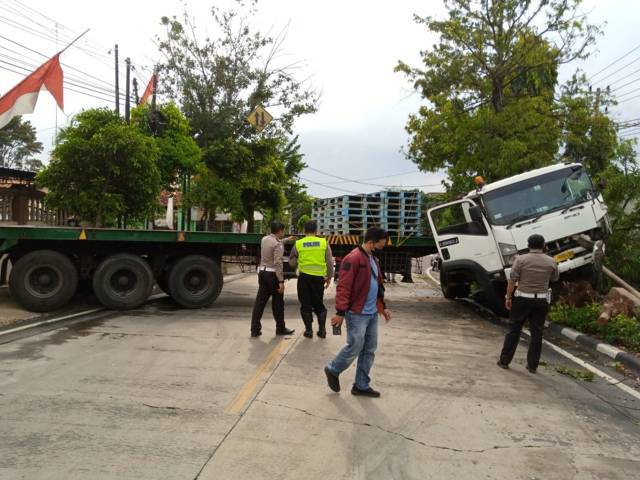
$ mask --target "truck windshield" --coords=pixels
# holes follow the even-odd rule
[[[582,167],[574,166],[532,178],[488,192],[482,198],[491,223],[497,225],[511,225],[520,221],[540,216],[552,211],[566,208],[591,199],[595,197],[593,186],[589,177]]]

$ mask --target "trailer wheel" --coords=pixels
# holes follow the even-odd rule
[[[168,278],[168,287],[171,297],[180,305],[185,308],[201,308],[211,305],[219,295],[222,289],[223,281],[222,273],[217,262],[208,257],[200,255],[189,255],[178,260],[170,267]]]
[[[78,282],[78,272],[69,258],[59,252],[48,250],[37,250],[29,253],[19,259],[12,268],[9,281],[10,293],[22,306],[31,311],[38,312],[46,312],[58,309],[65,305],[73,296],[76,290]]]
[[[154,280],[152,271],[148,264],[141,257],[129,254],[117,254],[108,257],[100,263],[93,276],[93,290],[100,303],[109,309],[124,310],[136,308],[143,304],[152,291]]]

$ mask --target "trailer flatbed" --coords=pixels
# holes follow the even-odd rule
[[[9,281],[12,296],[27,309],[42,312],[55,310],[68,302],[79,288],[91,289],[102,304],[111,309],[135,309],[145,301],[156,283],[179,304],[186,308],[199,308],[212,304],[221,291],[223,284],[221,265],[223,258],[245,258],[254,264],[258,262],[262,234],[163,230],[103,229],[94,228],[30,226],[0,226],[0,284],[6,276],[9,260],[12,265]],[[385,272],[411,275],[411,259],[436,252],[436,245],[431,237],[390,238],[387,247],[379,254]],[[362,240],[356,235],[329,235],[327,238],[337,262]]]

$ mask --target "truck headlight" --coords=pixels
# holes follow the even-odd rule
[[[511,265],[513,262],[518,252],[516,245],[512,244],[499,243],[499,247],[504,261],[506,265]]]

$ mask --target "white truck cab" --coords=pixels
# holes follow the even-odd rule
[[[593,264],[594,251],[581,246],[578,240],[585,235],[592,243],[604,239],[610,232],[607,208],[600,193],[595,188],[582,164],[569,164],[558,164],[534,170],[485,185],[480,177],[475,178],[478,188],[459,200],[435,207],[428,211],[428,218],[440,256],[439,267],[443,293],[447,298],[468,297],[473,282],[482,290],[487,302],[494,310],[503,312],[503,296],[512,263],[517,254],[527,252],[527,238],[536,232],[545,238],[548,254],[554,257],[562,274]]]

